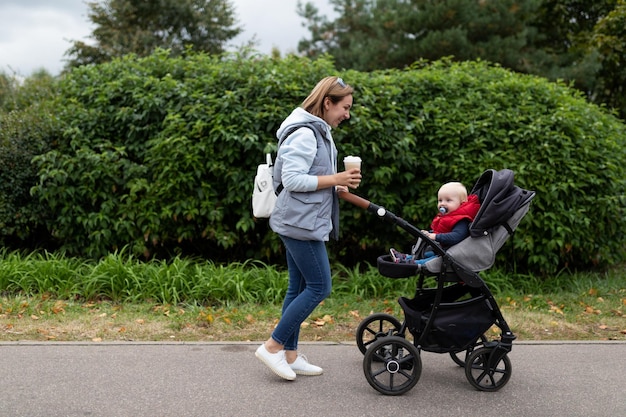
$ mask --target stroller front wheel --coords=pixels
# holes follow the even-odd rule
[[[358,347],[362,354],[365,354],[369,346],[382,337],[398,335],[401,328],[401,324],[399,320],[390,314],[382,313],[375,313],[365,318],[359,325],[356,332],[356,342]]]
[[[491,347],[482,347],[473,351],[467,359],[465,367],[465,373],[468,380],[472,386],[481,391],[486,391],[493,392],[499,390],[507,383],[511,376],[511,363],[507,353],[501,354],[499,358],[494,358],[490,357],[498,350]]]
[[[368,383],[379,392],[386,395],[401,395],[407,392],[416,385],[421,375],[422,365],[419,350],[410,342],[399,336],[383,337],[372,343],[365,353],[363,361],[363,369]]]
[[[465,350],[457,352],[450,352],[450,356],[455,363],[464,368],[467,360],[470,354],[476,349],[485,345],[488,340],[486,336],[483,333],[476,342]]]

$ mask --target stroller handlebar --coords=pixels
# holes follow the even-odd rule
[[[387,210],[383,207],[375,204],[366,199],[349,192],[339,191],[338,193],[338,197],[363,209],[375,214],[381,218],[390,222],[400,227],[408,232],[413,236],[417,238],[421,238],[438,247],[435,250],[443,255],[444,253],[435,242],[430,240],[422,231],[395,214]]]
[[[397,217],[392,213],[388,211],[384,208],[371,202],[368,200],[352,193],[343,191],[338,191],[338,197],[348,202],[353,204],[358,207],[364,209],[377,215],[380,217],[388,220],[394,222]]]
[[[359,207],[363,209],[368,210],[371,202],[363,198],[349,192],[339,191],[338,193],[338,197]]]

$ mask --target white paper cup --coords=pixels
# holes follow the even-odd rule
[[[349,170],[354,168],[361,169],[361,158],[357,156],[346,156],[343,161],[344,161],[345,171]]]

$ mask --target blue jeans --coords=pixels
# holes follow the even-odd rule
[[[332,286],[330,266],[325,241],[302,241],[279,235],[285,246],[289,278],[288,287],[282,309],[282,316],[277,326],[272,333],[272,338],[277,342],[283,345],[285,350],[297,350],[300,326],[319,304],[330,295]]]

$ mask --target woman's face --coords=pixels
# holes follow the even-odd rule
[[[341,122],[350,118],[350,110],[352,106],[353,102],[353,95],[349,95],[344,97],[340,102],[334,103],[327,96],[324,100],[324,119],[332,128],[336,128]]]

